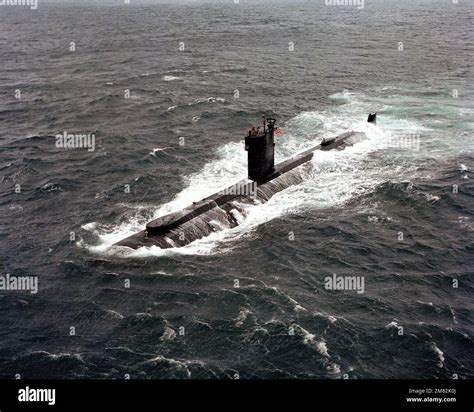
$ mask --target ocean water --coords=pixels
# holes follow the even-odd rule
[[[40,2],[36,11],[22,6],[0,6],[0,231],[2,276],[36,276],[39,292],[0,290],[0,378],[63,378],[222,378],[473,378],[474,190],[472,171],[474,155],[473,2],[366,0],[362,10],[354,6],[327,6],[324,1],[251,1],[193,2],[184,4],[47,2]],[[277,160],[281,160],[346,130],[365,131],[367,140],[343,151],[318,153],[313,160],[313,170],[304,183],[277,194],[268,203],[252,208],[240,225],[176,249],[142,248],[136,251],[111,245],[140,229],[152,218],[182,208],[246,176],[246,155],[242,141],[246,130],[265,115],[275,117],[285,133],[277,139]],[[64,133],[95,134],[95,150],[57,148],[55,135]],[[326,276],[363,276],[365,292],[326,290]],[[365,123],[368,112],[378,111],[377,127]]]

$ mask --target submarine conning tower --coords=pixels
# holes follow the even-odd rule
[[[255,181],[261,180],[274,171],[274,149],[275,145],[274,141],[275,119],[263,117],[263,130],[253,127],[245,138],[245,149],[248,153],[248,178]]]

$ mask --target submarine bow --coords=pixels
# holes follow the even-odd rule
[[[248,206],[266,202],[275,194],[289,187],[302,182],[306,171],[312,166],[310,162],[316,151],[341,150],[366,138],[364,133],[352,131],[330,138],[323,139],[321,143],[302,152],[276,165],[274,163],[274,150],[275,119],[270,118],[264,119],[263,130],[252,128],[245,138],[245,149],[248,153],[248,177],[214,194],[192,204],[179,211],[168,214],[148,222],[143,230],[120,241],[114,245],[137,249],[144,246],[148,247],[155,246],[164,249],[184,246],[194,241],[207,236],[216,231],[237,226],[245,216]],[[368,115],[368,122],[376,124],[376,112]]]

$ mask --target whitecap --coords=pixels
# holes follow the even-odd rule
[[[167,147],[163,148],[153,148],[152,152],[148,153],[151,154],[149,155],[156,156],[157,151],[158,152],[163,152],[167,150],[167,149],[171,149],[171,147]]]
[[[319,353],[325,357],[330,357],[327,345],[324,339],[321,338],[318,342],[317,340],[316,342],[315,335],[298,325],[296,325],[302,334],[303,339],[303,343],[316,349]]]
[[[397,322],[393,321],[391,322],[384,327],[388,329],[393,328],[398,328],[399,326]]]
[[[242,326],[243,324],[243,323],[252,312],[248,309],[244,309],[240,311],[239,314],[235,320],[236,321],[235,326],[238,327]]]
[[[439,368],[443,368],[444,366],[444,361],[445,359],[444,354],[434,342],[433,342],[431,346],[432,350],[434,351],[438,358],[438,362],[437,365]]]
[[[167,75],[165,75],[163,78],[164,81],[173,81],[178,80],[181,78],[177,76]]]

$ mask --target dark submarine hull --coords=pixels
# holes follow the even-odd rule
[[[331,139],[325,139],[321,143],[298,154],[276,165],[267,175],[260,179],[244,179],[179,211],[163,216],[148,223],[145,229],[118,242],[115,246],[127,247],[135,249],[154,246],[164,249],[184,246],[194,241],[202,238],[222,229],[235,227],[246,214],[248,206],[266,202],[275,194],[289,187],[302,182],[306,173],[311,166],[310,162],[316,151],[341,150],[358,142],[365,138],[365,134],[358,132],[347,132]]]

